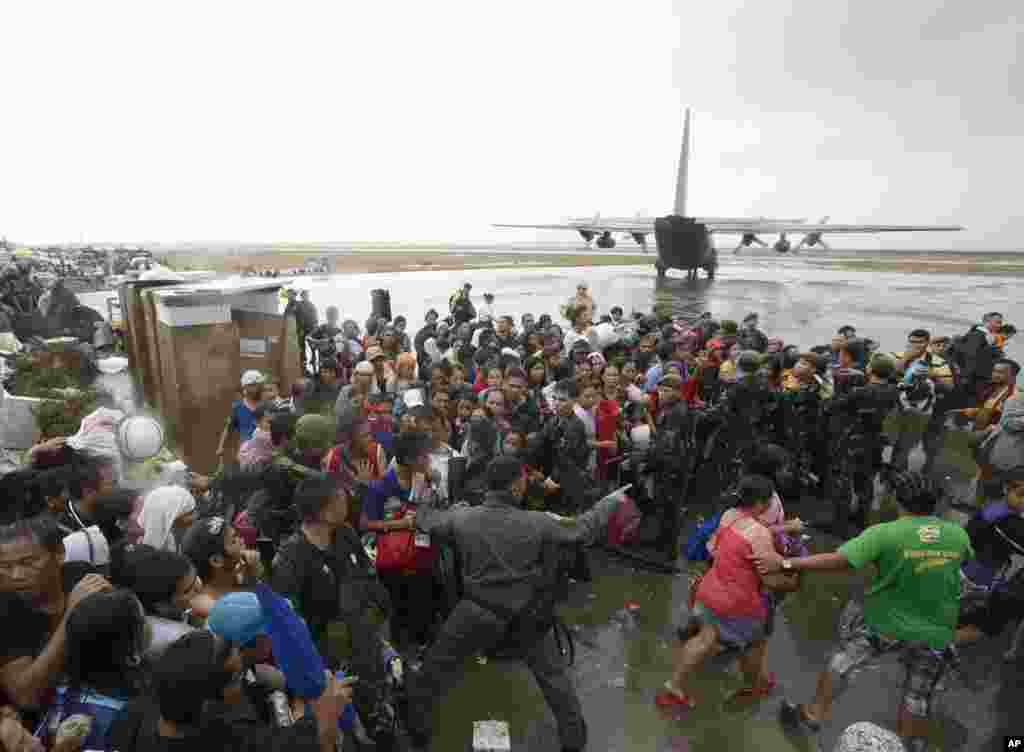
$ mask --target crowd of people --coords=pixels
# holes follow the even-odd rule
[[[405,319],[373,317],[362,326],[328,307],[324,324],[308,300],[288,302],[302,339],[304,380],[281,385],[272,374],[245,371],[218,448],[219,469],[209,476],[178,470],[142,492],[125,481],[125,459],[109,414],[98,410],[73,437],[55,437],[32,449],[25,467],[1,479],[6,500],[0,526],[0,592],[7,617],[0,655],[0,741],[4,749],[179,750],[200,739],[226,749],[387,749],[405,737],[417,751],[430,748],[434,707],[470,655],[508,652],[527,663],[554,714],[564,751],[587,747],[587,722],[568,673],[555,607],[569,579],[589,580],[588,546],[609,538],[647,549],[671,567],[680,557],[684,508],[713,499],[714,524],[690,533],[686,554],[710,562],[681,615],[673,671],[657,703],[678,710],[696,704],[685,682],[698,665],[719,652],[739,656],[750,697],[763,697],[775,687],[767,649],[778,605],[806,570],[878,569],[866,596],[843,611],[838,645],[808,704],[783,704],[782,721],[793,730],[816,734],[851,673],[888,652],[902,651],[908,670],[895,729],[909,749],[923,749],[933,699],[961,644],[995,636],[1024,616],[1024,586],[1009,566],[1024,547],[1024,405],[1015,392],[1019,365],[1004,354],[1013,330],[994,312],[967,333],[947,336],[913,328],[902,352],[885,353],[850,325],[819,346],[798,346],[762,332],[755,312],[738,322],[601,311],[583,283],[555,318],[504,314],[489,293],[475,306],[469,284],[452,294],[445,317],[431,309],[414,335]],[[254,591],[260,582],[289,600],[331,673],[319,698],[300,698]],[[964,528],[939,516],[942,493],[930,478],[947,430],[969,431],[979,465],[972,521]],[[818,497],[843,545],[834,552],[810,556],[803,544],[804,521],[786,515],[784,502]],[[861,727],[844,735],[844,749],[892,749],[893,736]],[[878,483],[891,492],[906,517],[871,525]],[[912,451],[921,444],[926,466],[910,470]]]

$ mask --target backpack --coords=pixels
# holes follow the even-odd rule
[[[688,536],[686,544],[686,558],[690,561],[708,561],[710,557],[707,547],[708,542],[718,527],[724,510],[717,512],[711,516],[704,519]]]

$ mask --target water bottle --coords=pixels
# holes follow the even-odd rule
[[[386,674],[391,678],[395,686],[399,687],[403,684],[404,676],[404,667],[402,657],[394,647],[389,643],[385,642],[382,647],[382,658]]]
[[[274,726],[280,728],[288,727],[293,725],[293,721],[288,698],[284,691],[278,690],[274,690],[268,694],[267,700],[270,710],[271,720]]]
[[[349,702],[339,719],[338,724],[339,729],[346,731],[350,731],[352,728],[355,716],[355,709],[353,704]],[[338,671],[335,675],[337,679],[344,679],[347,674],[343,671]]]

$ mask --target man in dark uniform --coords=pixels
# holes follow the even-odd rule
[[[661,533],[659,542],[672,562],[678,557],[681,509],[684,503],[692,465],[693,453],[694,418],[681,394],[682,381],[679,376],[670,373],[661,377],[658,383],[658,407],[653,444],[649,450],[647,467],[655,472],[655,508],[661,516]]]
[[[834,508],[833,532],[841,538],[847,538],[851,521],[862,530],[868,528],[868,515],[874,498],[874,479],[881,467],[883,444],[883,425],[886,418],[899,404],[899,388],[890,382],[894,369],[892,358],[877,355],[867,367],[867,385],[853,388],[846,395],[836,397],[828,404],[826,411],[836,417],[835,443],[832,457],[840,464],[841,472],[832,474],[832,489]],[[857,511],[851,514],[851,492],[857,497]]]
[[[556,384],[552,397],[556,415],[553,419],[546,422],[541,431],[530,444],[529,454],[534,465],[543,468],[546,476],[558,486],[558,496],[549,501],[563,514],[575,514],[584,508],[587,491],[593,484],[587,474],[586,469],[591,450],[587,439],[586,428],[574,411],[575,401],[578,395],[577,385],[573,379],[564,379]]]
[[[553,635],[552,567],[557,563],[559,547],[593,542],[601,534],[618,502],[617,494],[606,498],[568,525],[546,513],[523,510],[520,505],[528,483],[525,468],[517,458],[508,456],[496,458],[487,469],[488,492],[483,505],[446,511],[421,507],[415,522],[421,532],[453,544],[460,554],[464,594],[447,619],[436,642],[427,653],[422,670],[409,680],[409,730],[415,752],[429,750],[434,702],[452,686],[468,657],[500,647],[516,649],[529,667],[557,721],[563,752],[580,752],[586,746],[587,732],[581,705]]]

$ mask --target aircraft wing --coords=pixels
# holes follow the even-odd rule
[[[500,228],[517,228],[549,230],[587,231],[597,233],[605,232],[654,233],[655,217],[638,217],[636,218],[599,218],[595,221],[582,220],[556,224],[514,224],[504,223],[491,225]],[[792,225],[802,229],[806,220],[802,219],[776,219],[761,217],[697,217],[696,222],[709,225],[721,226],[725,232],[729,226],[745,227],[757,225],[774,226]],[[739,232],[749,232],[745,228]]]
[[[964,227],[957,225],[901,225],[839,224],[818,224],[771,222],[746,223],[742,222],[709,222],[708,229],[712,232],[722,234],[742,234],[809,233],[850,235],[857,234],[874,234],[892,232],[962,231]]]

